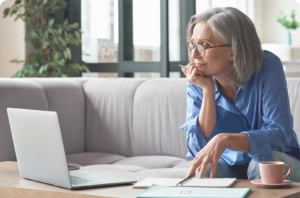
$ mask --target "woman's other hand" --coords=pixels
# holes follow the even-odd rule
[[[200,173],[199,174],[198,178],[203,178],[207,167],[210,162],[211,164],[211,171],[210,178],[214,178],[217,170],[218,161],[223,153],[227,147],[226,146],[226,139],[225,134],[219,134],[214,137],[214,138],[210,140],[206,146],[200,151],[197,153],[196,157],[192,160],[190,164],[190,168],[188,174],[187,173],[186,177],[192,176],[195,176],[195,172],[196,170]]]
[[[198,86],[204,90],[211,90],[211,89],[215,90],[213,78],[210,76],[205,76],[194,63],[189,63],[185,68],[187,69],[181,68],[182,72],[186,75],[187,81],[194,84]]]

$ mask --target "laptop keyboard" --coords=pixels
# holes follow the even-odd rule
[[[85,179],[80,177],[75,176],[71,176],[70,174],[71,184],[73,185],[84,184],[82,183],[92,182],[92,180]]]

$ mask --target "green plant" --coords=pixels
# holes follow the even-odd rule
[[[69,24],[68,19],[65,20],[63,24],[59,24],[55,23],[55,20],[52,15],[59,10],[67,8],[67,2],[64,0],[16,0],[12,7],[4,9],[4,17],[16,15],[15,21],[20,18],[25,23],[26,29],[25,40],[31,42],[35,49],[35,51],[29,54],[26,61],[12,60],[17,63],[24,62],[24,67],[16,73],[14,77],[60,77],[77,76],[82,71],[90,72],[87,66],[83,61],[79,64],[72,61],[71,52],[68,45],[78,45],[82,42],[80,36],[82,32],[78,23]]]
[[[290,29],[296,29],[298,28],[300,24],[295,20],[295,10],[292,10],[291,16],[292,20],[293,21],[288,21],[286,18],[288,17],[281,11],[279,12],[276,17],[277,21],[278,22],[284,26],[285,28]]]

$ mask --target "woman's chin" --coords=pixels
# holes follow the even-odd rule
[[[204,71],[201,71],[205,77],[211,77],[213,76],[209,73]]]

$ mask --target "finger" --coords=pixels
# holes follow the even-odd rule
[[[194,160],[193,160],[189,163],[189,167],[191,167],[194,162]]]
[[[195,65],[194,63],[190,63],[186,66],[188,73],[189,74],[190,74]]]
[[[198,172],[200,172],[201,168],[201,164],[197,169]]]
[[[191,168],[197,160],[197,158],[195,158],[190,162],[189,167]]]
[[[190,62],[189,65],[193,66],[197,66],[196,65],[194,62]]]
[[[200,150],[196,155],[194,159],[190,162],[189,167],[190,167],[196,162],[199,160],[201,160],[202,153]],[[201,164],[201,163],[200,162],[200,164]]]
[[[212,164],[211,162],[211,171],[210,178],[214,178],[216,174],[217,168],[217,163],[213,162]]]
[[[198,71],[198,73],[201,77],[205,77],[203,73],[204,72]]]
[[[200,169],[198,178],[201,179],[203,178],[207,167],[209,163],[207,161],[203,161],[203,163],[201,165],[201,169]]]
[[[198,170],[199,171],[201,167],[202,161],[201,157],[200,159],[199,157],[197,160],[192,163],[191,162],[190,168],[194,167],[194,170]]]
[[[201,158],[199,158],[195,160],[190,164],[190,169],[188,175],[192,175],[195,176],[195,172],[198,167],[201,166],[201,162],[202,162]]]
[[[195,177],[195,171],[193,171],[190,169],[186,176],[186,178],[191,176]]]
[[[190,76],[191,75],[192,67],[193,66],[188,65],[187,70],[188,75]]]
[[[196,78],[197,74],[197,70],[198,69],[194,68],[191,74],[191,75],[193,78],[194,80]]]
[[[186,177],[192,176],[195,177],[195,171],[197,167],[198,166],[194,163],[190,168],[188,174],[187,173]]]

